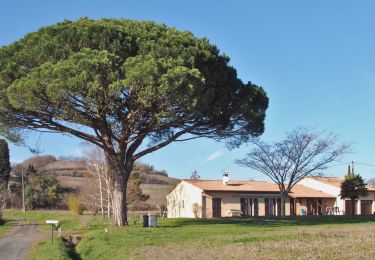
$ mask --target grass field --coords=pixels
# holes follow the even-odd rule
[[[6,218],[4,219],[0,219],[0,237],[6,233],[8,231],[14,227],[17,223],[13,220]]]
[[[63,242],[54,244],[52,249],[50,244],[43,240],[32,249],[31,259],[64,259],[68,258],[87,259],[245,259],[251,258],[262,259],[373,259],[375,252],[375,217],[316,216],[312,217],[288,217],[284,219],[271,218],[233,219],[201,220],[181,219],[169,219],[159,220],[159,227],[154,229],[142,228],[138,218],[131,219],[131,227],[121,228],[113,228],[107,219],[73,216],[66,214],[39,212],[30,212],[21,217],[45,220],[47,218],[56,218],[62,221],[63,232],[65,236],[72,234],[83,234],[83,240],[78,244],[73,252],[69,252]],[[7,212],[7,216],[15,217],[18,212]],[[104,231],[104,227],[109,230],[108,237]],[[89,221],[88,227],[83,225]]]

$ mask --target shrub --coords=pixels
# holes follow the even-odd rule
[[[68,207],[72,214],[82,215],[83,214],[84,206],[82,202],[75,196],[70,196],[68,199]]]
[[[198,203],[193,203],[192,206],[192,210],[194,214],[195,218],[199,218],[199,217],[201,210],[201,209]]]

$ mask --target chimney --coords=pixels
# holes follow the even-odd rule
[[[229,174],[226,172],[224,172],[223,175],[223,185],[228,185],[229,179]]]

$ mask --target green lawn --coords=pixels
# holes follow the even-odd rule
[[[41,242],[33,248],[31,259],[66,259],[66,256],[84,259],[197,259],[205,258],[216,259],[242,259],[246,258],[267,259],[303,259],[307,258],[342,259],[354,258],[359,259],[370,259],[375,253],[375,217],[316,216],[312,217],[288,217],[282,220],[275,218],[231,219],[205,220],[177,219],[169,219],[159,220],[159,227],[154,229],[142,228],[137,217],[135,225],[133,220],[130,220],[131,226],[124,228],[113,228],[108,220],[86,216],[82,217],[50,213],[32,212],[22,216],[26,218],[54,218],[62,221],[64,235],[75,234],[83,234],[83,239],[74,250],[67,250],[63,243],[54,245],[54,249],[50,250],[51,244],[46,241]],[[14,217],[17,213],[9,211],[9,215]],[[104,228],[109,229],[109,237],[105,233]],[[65,256],[60,258],[55,255]]]
[[[54,243],[52,244],[50,239],[47,239],[40,241],[37,245],[33,247],[30,253],[31,257],[30,256],[31,259],[50,260],[60,260],[71,259],[73,258],[69,247],[66,246],[65,242],[61,239],[55,239]]]
[[[16,221],[6,218],[2,219],[0,219],[0,237],[15,226],[17,223]]]

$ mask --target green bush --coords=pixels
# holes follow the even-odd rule
[[[70,196],[68,199],[68,207],[72,214],[82,215],[83,214],[84,206],[82,202],[75,196]]]

